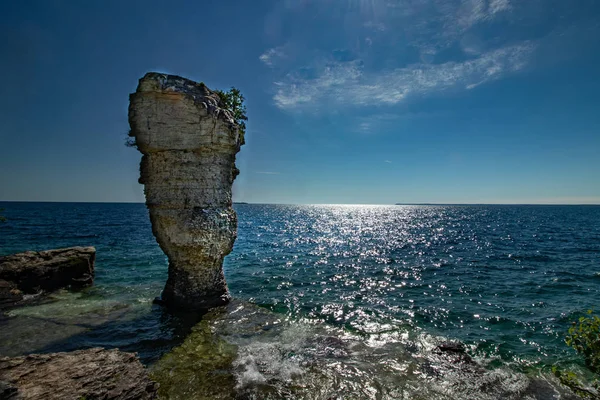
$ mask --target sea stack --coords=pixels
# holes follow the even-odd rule
[[[185,309],[205,309],[227,303],[230,299],[222,267],[224,257],[231,252],[237,233],[237,218],[232,206],[232,183],[239,172],[235,165],[236,155],[243,143],[243,136],[230,111],[225,109],[218,95],[204,85],[178,76],[148,72],[139,82],[136,92],[130,95],[129,118],[133,143],[143,155],[140,166],[140,183],[145,185],[146,204],[149,210],[154,236],[169,260],[168,279],[161,298],[166,305]]]

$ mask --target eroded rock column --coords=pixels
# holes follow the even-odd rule
[[[181,77],[149,72],[140,80],[136,92],[130,95],[129,120],[132,136],[138,149],[143,155],[140,167],[140,183],[145,185],[146,204],[149,210],[153,232],[160,246],[169,259],[169,274],[162,298],[167,305],[190,309],[201,309],[228,303],[229,296],[222,267],[223,258],[231,252],[237,233],[237,218],[232,206],[231,188],[238,171],[235,165],[235,157],[244,141],[230,112],[222,108],[219,97],[205,86]]]

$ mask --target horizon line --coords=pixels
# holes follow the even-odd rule
[[[233,201],[231,205],[295,205],[300,206],[304,205],[321,206],[330,206],[334,205],[345,206],[419,206],[479,206],[484,205],[513,206],[600,206],[600,203],[510,203],[465,203],[421,202],[397,203],[267,203],[237,201]],[[125,201],[78,201],[28,200],[0,200],[0,203],[54,203],[77,204],[145,204],[145,202]]]

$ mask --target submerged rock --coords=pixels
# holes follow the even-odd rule
[[[201,399],[222,400],[254,398],[239,390],[239,381],[236,377],[236,360],[239,359],[238,344],[231,338],[243,338],[243,340],[252,340],[268,332],[270,327],[280,322],[278,316],[260,307],[234,299],[225,306],[211,309],[193,329],[180,346],[174,348],[151,367],[151,377],[160,384],[159,393],[160,398],[175,400]],[[262,396],[255,398],[266,398]]]
[[[143,400],[156,398],[158,385],[149,378],[144,368],[135,355],[117,350],[107,350],[98,348],[65,353],[37,354],[12,358],[0,358],[0,399],[38,400],[68,399]]]
[[[232,364],[237,354],[236,346],[213,334],[210,324],[206,319],[194,327],[183,343],[162,357],[160,361],[151,368],[151,377],[160,384],[159,392],[160,398],[175,400],[200,399],[226,400],[235,398],[235,378],[232,372]]]
[[[445,400],[466,399],[489,400],[577,400],[576,396],[560,385],[554,375],[532,370],[527,373],[515,370],[508,366],[494,367],[482,359],[469,356],[469,347],[460,342],[443,340],[407,326],[383,326],[370,332],[353,332],[349,329],[307,319],[297,320],[239,300],[234,300],[227,305],[210,310],[183,343],[168,353],[151,368],[151,377],[160,383],[159,396],[174,400],[201,399],[259,399],[263,400],[294,399],[319,400],[342,399],[400,399]]]
[[[80,288],[93,284],[95,255],[96,251],[94,247],[73,247],[37,252],[31,251],[0,257],[0,303],[14,302],[22,299],[24,294],[36,294],[40,292],[51,292],[65,287]]]
[[[222,107],[218,96],[204,85],[176,76],[149,72],[140,80],[136,92],[130,95],[129,117],[130,133],[142,155],[139,182],[145,185],[146,204],[149,210],[153,231],[158,243],[169,259],[169,276],[161,299],[168,305],[189,309],[201,309],[226,304],[230,299],[222,267],[223,258],[230,253],[237,235],[237,218],[232,206],[231,186],[238,172],[235,163],[235,157],[244,141],[230,112]]]

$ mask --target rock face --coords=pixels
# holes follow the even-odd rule
[[[157,384],[149,379],[145,369],[133,353],[95,348],[66,353],[38,354],[12,358],[0,358],[0,399],[15,400],[63,400],[68,399],[143,400],[156,398]]]
[[[235,157],[244,141],[230,112],[223,108],[218,96],[204,85],[176,76],[149,72],[140,80],[136,92],[130,95],[129,117],[130,133],[142,155],[139,182],[145,185],[146,204],[149,210],[153,231],[158,243],[169,259],[169,276],[161,299],[168,305],[189,309],[202,309],[228,303],[229,296],[222,268],[223,257],[230,253],[237,235],[237,218],[232,206],[231,188],[238,171],[235,165]]]
[[[78,288],[92,285],[94,276],[94,264],[96,251],[94,247],[73,247],[37,252],[31,251],[0,257],[0,301],[12,301],[19,300],[23,294],[33,294],[41,291],[48,292],[67,287]]]

